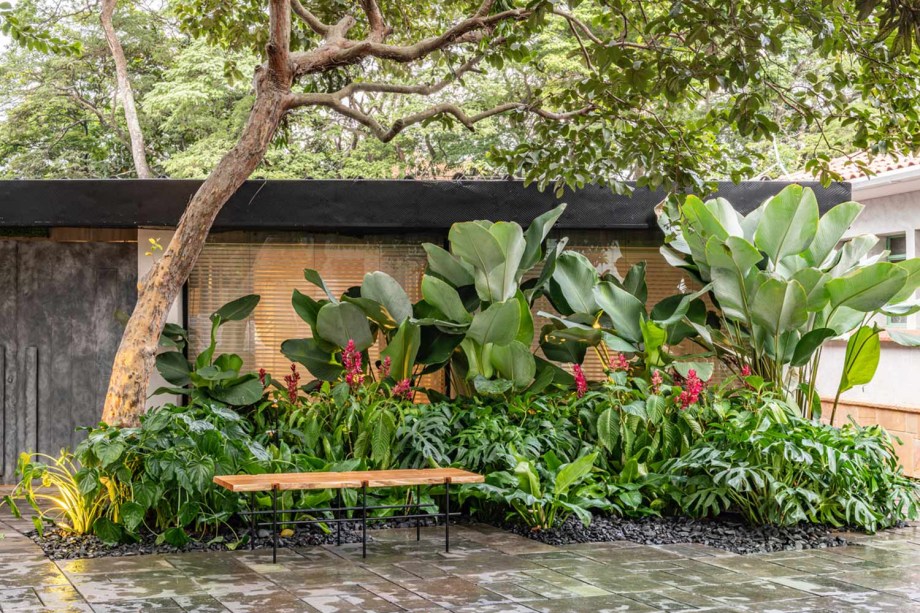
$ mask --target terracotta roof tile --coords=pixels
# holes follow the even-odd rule
[[[888,154],[870,158],[868,153],[864,152],[835,158],[829,162],[829,169],[841,175],[843,181],[851,181],[867,177],[871,175],[876,175],[909,167],[920,166],[920,156],[909,154],[898,155]],[[807,171],[798,171],[785,176],[784,179],[791,180],[815,180],[815,176]],[[858,164],[866,165],[871,173],[867,174]]]

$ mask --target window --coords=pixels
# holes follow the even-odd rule
[[[886,250],[889,251],[888,262],[900,262],[906,259],[906,234],[899,234],[885,237],[886,245]],[[906,327],[908,320],[907,316],[888,316],[887,321],[888,325],[894,327]]]

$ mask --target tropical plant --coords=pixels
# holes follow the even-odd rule
[[[16,518],[22,516],[15,500],[24,501],[35,511],[32,520],[39,535],[43,534],[46,526],[53,526],[66,532],[81,535],[94,532],[105,532],[113,519],[117,521],[125,504],[125,492],[110,479],[94,480],[90,470],[77,468],[72,454],[64,451],[57,457],[36,453],[23,453],[19,456],[17,470],[20,480],[4,500]],[[36,488],[35,481],[40,482],[40,487]]]
[[[880,426],[863,427],[853,424],[837,428],[800,417],[797,410],[774,395],[761,395],[754,407],[734,402],[719,421],[710,424],[703,439],[685,454],[673,460],[667,469],[681,495],[680,506],[683,512],[698,516],[713,516],[726,511],[739,512],[751,523],[785,525],[807,522],[856,527],[872,532],[918,516],[920,509],[920,485],[904,476],[888,435]]]
[[[792,184],[747,215],[741,215],[723,198],[704,201],[690,195],[680,207],[673,203],[663,208],[658,220],[667,237],[661,252],[672,265],[682,268],[707,287],[720,312],[721,324],[716,330],[690,319],[701,343],[737,372],[746,365],[757,375],[780,384],[809,415],[820,415],[820,403],[815,387],[822,346],[829,339],[855,332],[856,340],[849,344],[838,395],[850,386],[865,383],[872,378],[878,359],[878,327],[866,325],[879,313],[904,315],[920,308],[911,298],[920,283],[920,258],[894,263],[885,262],[886,252],[869,255],[878,239],[871,235],[858,236],[839,244],[863,207],[855,202],[840,203],[821,217],[813,190]]]
[[[226,323],[245,320],[259,303],[260,297],[256,295],[247,295],[226,304],[210,315],[211,327],[209,345],[192,361],[188,360],[183,352],[187,346],[187,332],[178,325],[170,324],[165,327],[159,345],[172,349],[156,356],[156,367],[163,378],[174,386],[157,389],[154,393],[170,393],[189,396],[192,402],[210,403],[215,401],[224,406],[242,406],[254,404],[262,399],[265,387],[256,373],[239,374],[244,364],[242,358],[235,354],[220,354],[215,357],[218,329]]]
[[[639,356],[647,373],[674,364],[675,368],[711,372],[711,365],[700,360],[710,354],[675,356],[667,348],[697,335],[692,324],[705,325],[707,314],[705,305],[700,298],[709,287],[691,294],[680,294],[663,299],[649,311],[646,305],[648,296],[645,261],[633,265],[622,280],[610,272],[600,275],[585,255],[568,250],[560,255],[549,283],[548,298],[561,316],[540,312],[549,321],[541,330],[540,343],[545,355],[555,361],[581,364],[589,348],[596,352],[603,365],[613,364],[613,352]]]
[[[575,515],[587,526],[592,518],[590,508],[602,509],[609,506],[604,496],[603,486],[590,478],[597,452],[593,452],[580,457],[569,463],[563,463],[551,450],[535,461],[513,451],[508,458],[511,470],[488,474],[486,483],[475,487],[473,495],[480,494],[491,500],[500,502],[512,508],[507,517],[516,517],[534,530],[549,530],[562,523],[571,514]]]

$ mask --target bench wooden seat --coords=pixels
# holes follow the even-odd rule
[[[337,524],[337,542],[341,545],[341,526],[343,522],[360,522],[362,527],[362,553],[366,558],[367,522],[377,519],[415,519],[417,539],[420,539],[421,518],[443,516],[445,527],[445,548],[449,552],[450,516],[459,514],[450,510],[450,488],[452,484],[471,484],[484,482],[484,476],[457,468],[437,468],[433,469],[404,469],[369,471],[286,473],[250,475],[218,475],[213,478],[214,483],[230,491],[250,495],[250,510],[240,512],[250,519],[250,543],[253,548],[258,526],[270,526],[273,537],[273,562],[277,559],[279,515],[307,514],[309,518],[282,521],[285,525],[332,523]],[[322,489],[361,489],[360,506],[345,506],[341,492],[337,493],[335,502],[326,509],[278,509],[279,492],[298,490],[318,490]],[[377,487],[412,487],[416,488],[412,501],[402,505],[382,505],[367,507],[367,489]],[[421,486],[445,485],[444,512],[423,514],[422,508],[438,507],[434,503],[421,503]],[[256,510],[255,493],[271,491],[272,510]],[[389,515],[383,518],[368,518],[368,509],[404,510],[403,515]],[[257,517],[271,515],[271,522],[258,522]],[[321,513],[332,513],[332,518],[315,519]],[[348,517],[348,512],[360,513],[360,517]]]
[[[458,484],[483,483],[485,478],[481,475],[456,468],[437,468],[433,469],[406,469],[371,471],[287,473],[252,475],[215,476],[213,482],[231,491],[238,492],[253,492],[277,490],[302,490],[360,488],[365,485],[370,488],[399,486],[432,485],[449,483]]]

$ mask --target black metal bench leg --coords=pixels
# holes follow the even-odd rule
[[[417,516],[421,515],[421,486],[417,484],[416,489],[415,512]],[[420,526],[421,518],[416,516],[415,525],[416,523],[416,531],[417,541],[420,541]]]
[[[276,563],[277,559],[278,538],[277,519],[278,506],[277,505],[277,489],[275,486],[272,490],[272,507],[273,509],[272,516],[273,549],[272,554],[273,563]]]
[[[366,498],[367,494],[367,481],[362,484],[362,557],[366,559],[367,543],[367,502]]]
[[[255,513],[256,509],[256,496],[255,492],[251,492],[249,497],[250,507],[250,549],[252,552],[255,548],[256,530],[256,517]]]
[[[448,554],[450,551],[450,485],[451,483],[449,477],[445,483],[445,550]]]
[[[342,510],[341,512],[342,504],[342,493],[340,489],[336,492],[336,499],[335,503],[337,510],[332,514],[336,520],[336,527],[337,535],[336,540],[338,546],[341,546],[342,540]]]

